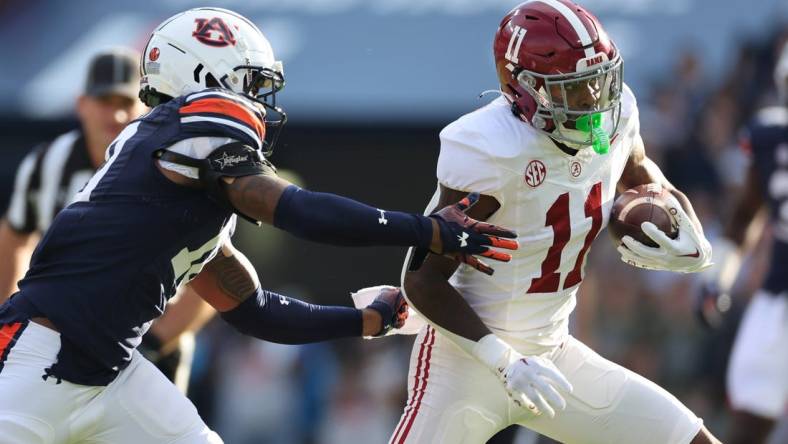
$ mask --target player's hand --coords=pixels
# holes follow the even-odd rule
[[[712,247],[701,231],[694,225],[686,212],[674,196],[668,195],[666,201],[669,211],[678,227],[678,235],[676,239],[672,239],[651,222],[644,222],[641,226],[642,231],[656,243],[659,247],[649,247],[637,241],[630,236],[623,236],[622,241],[623,245],[618,247],[623,261],[637,267],[649,269],[664,270],[687,273],[692,273],[701,271],[711,267]]]
[[[531,411],[536,415],[544,413],[554,419],[557,410],[564,410],[567,402],[557,389],[558,388],[566,392],[572,392],[572,386],[566,378],[550,360],[536,356],[521,356],[506,367],[501,373],[501,378],[509,395],[515,403]]]
[[[563,410],[566,406],[566,401],[559,391],[570,393],[574,390],[571,384],[550,360],[536,356],[524,356],[515,350],[505,342],[493,334],[489,334],[477,341],[472,354],[494,372],[503,383],[506,391],[510,398],[518,405],[528,410],[534,415],[546,414],[553,419],[557,410]]]
[[[511,255],[495,250],[490,247],[514,250],[519,248],[515,232],[470,218],[464,213],[479,200],[479,193],[473,192],[455,204],[444,208],[429,216],[436,221],[439,231],[439,236],[434,236],[434,241],[430,249],[434,253],[444,255],[467,264],[488,275],[492,275],[494,271],[489,265],[473,256],[477,255],[499,261],[506,262],[511,261]]]
[[[399,288],[382,288],[379,294],[373,302],[365,308],[378,312],[381,319],[380,328],[376,330],[378,332],[370,335],[376,337],[383,336],[392,329],[401,328],[405,323],[408,317],[408,304]]]

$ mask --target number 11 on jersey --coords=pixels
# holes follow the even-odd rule
[[[571,235],[571,228],[569,206],[569,192],[560,195],[547,211],[545,225],[553,228],[553,242],[547,253],[546,257],[541,264],[541,275],[533,279],[527,293],[549,293],[558,291],[561,277],[557,271],[560,267],[562,251],[570,239]],[[592,226],[585,238],[584,244],[577,257],[574,268],[568,273],[564,282],[563,289],[568,289],[580,283],[583,262],[588,249],[602,227],[601,181],[593,185],[585,202],[585,216],[592,218]]]

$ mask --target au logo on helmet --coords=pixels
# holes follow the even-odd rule
[[[200,42],[210,46],[223,47],[230,45],[235,45],[236,41],[230,28],[221,18],[215,17],[210,19],[201,18],[195,19],[198,28],[191,34]]]

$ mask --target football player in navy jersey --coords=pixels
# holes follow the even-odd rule
[[[139,72],[140,53],[130,48],[117,47],[98,52],[90,61],[83,92],[77,100],[76,108],[80,124],[78,128],[60,135],[50,142],[42,144],[30,151],[19,166],[8,210],[0,221],[0,252],[6,259],[0,267],[0,304],[17,290],[16,283],[24,275],[36,242],[49,226],[58,212],[63,209],[103,163],[106,149],[128,123],[142,115],[147,109],[138,99],[140,77]],[[186,394],[195,334],[216,312],[185,286],[178,296],[168,302],[165,314],[157,319],[143,338],[140,351]]]
[[[36,249],[18,292],[0,307],[0,421],[3,443],[59,443],[76,442],[147,443],[218,443],[222,440],[204,424],[193,405],[135,350],[150,325],[179,287],[187,285],[215,308],[223,319],[245,334],[280,343],[305,343],[336,338],[380,335],[403,324],[408,308],[398,290],[385,290],[365,309],[312,305],[262,289],[252,265],[230,242],[238,215],[253,222],[271,224],[303,238],[340,245],[410,245],[454,258],[489,274],[493,270],[473,255],[508,261],[511,256],[491,247],[517,249],[514,232],[472,220],[463,213],[479,196],[474,194],[428,217],[374,208],[340,196],[303,190],[278,177],[261,152],[271,150],[275,134],[266,142],[266,130],[281,127],[285,115],[275,107],[275,94],[284,84],[282,69],[263,34],[244,17],[223,9],[198,7],[165,20],[153,33],[142,55],[141,99],[154,109],[128,125],[108,147],[105,163],[53,222]]]
[[[779,105],[759,111],[745,132],[741,145],[751,158],[744,190],[725,226],[722,239],[717,241],[714,248],[716,265],[704,276],[710,284],[704,292],[703,306],[700,311],[708,324],[719,322],[719,311],[730,306],[729,293],[739,269],[741,251],[746,249],[748,231],[751,225],[764,220],[755,216],[763,210],[768,210],[772,236],[772,254],[769,271],[760,289],[752,296],[738,330],[728,366],[727,381],[728,398],[734,414],[728,444],[758,444],[766,441],[776,421],[785,414],[788,403],[788,275],[786,271],[788,264],[788,45],[784,45],[774,73],[779,99]]]

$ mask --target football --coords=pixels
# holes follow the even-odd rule
[[[670,213],[665,199],[667,191],[657,184],[645,184],[625,191],[615,200],[611,212],[608,230],[616,246],[621,245],[621,238],[628,235],[645,245],[652,247],[659,246],[641,230],[642,222],[650,221],[671,238],[675,239],[678,235],[678,230]]]

